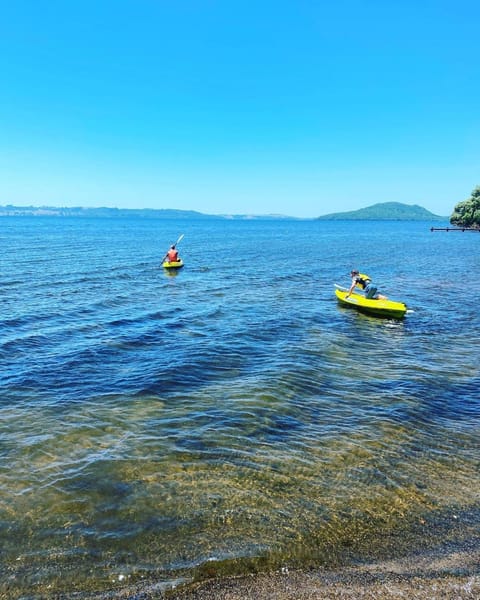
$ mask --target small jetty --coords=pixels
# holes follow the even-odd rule
[[[448,227],[440,228],[432,227],[431,226],[430,231],[448,231],[446,232],[453,231],[463,231],[461,232],[469,231],[480,232],[480,228],[466,227]]]

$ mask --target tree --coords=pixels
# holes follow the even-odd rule
[[[459,202],[455,207],[450,219],[451,224],[464,227],[480,228],[480,186],[477,186],[473,191],[470,198],[462,202]]]

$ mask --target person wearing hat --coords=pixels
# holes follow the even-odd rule
[[[352,270],[350,274],[352,278],[351,286],[346,296],[347,299],[358,284],[361,287],[367,299],[387,300],[389,298],[377,292],[377,287],[373,285],[370,279],[364,276],[361,276],[358,270]]]

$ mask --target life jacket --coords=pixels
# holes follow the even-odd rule
[[[174,262],[178,261],[178,251],[172,248],[167,252],[167,254],[169,262]]]
[[[371,283],[371,280],[369,279],[365,279],[359,276],[358,275],[355,279],[357,284],[364,290],[369,283]]]

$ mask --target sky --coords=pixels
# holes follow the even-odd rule
[[[0,205],[69,206],[135,208],[173,208],[213,214],[278,214],[310,218],[329,213],[355,210],[380,202],[415,203],[439,215],[451,215],[455,204],[468,198],[480,181],[480,2],[471,0],[0,0]]]

